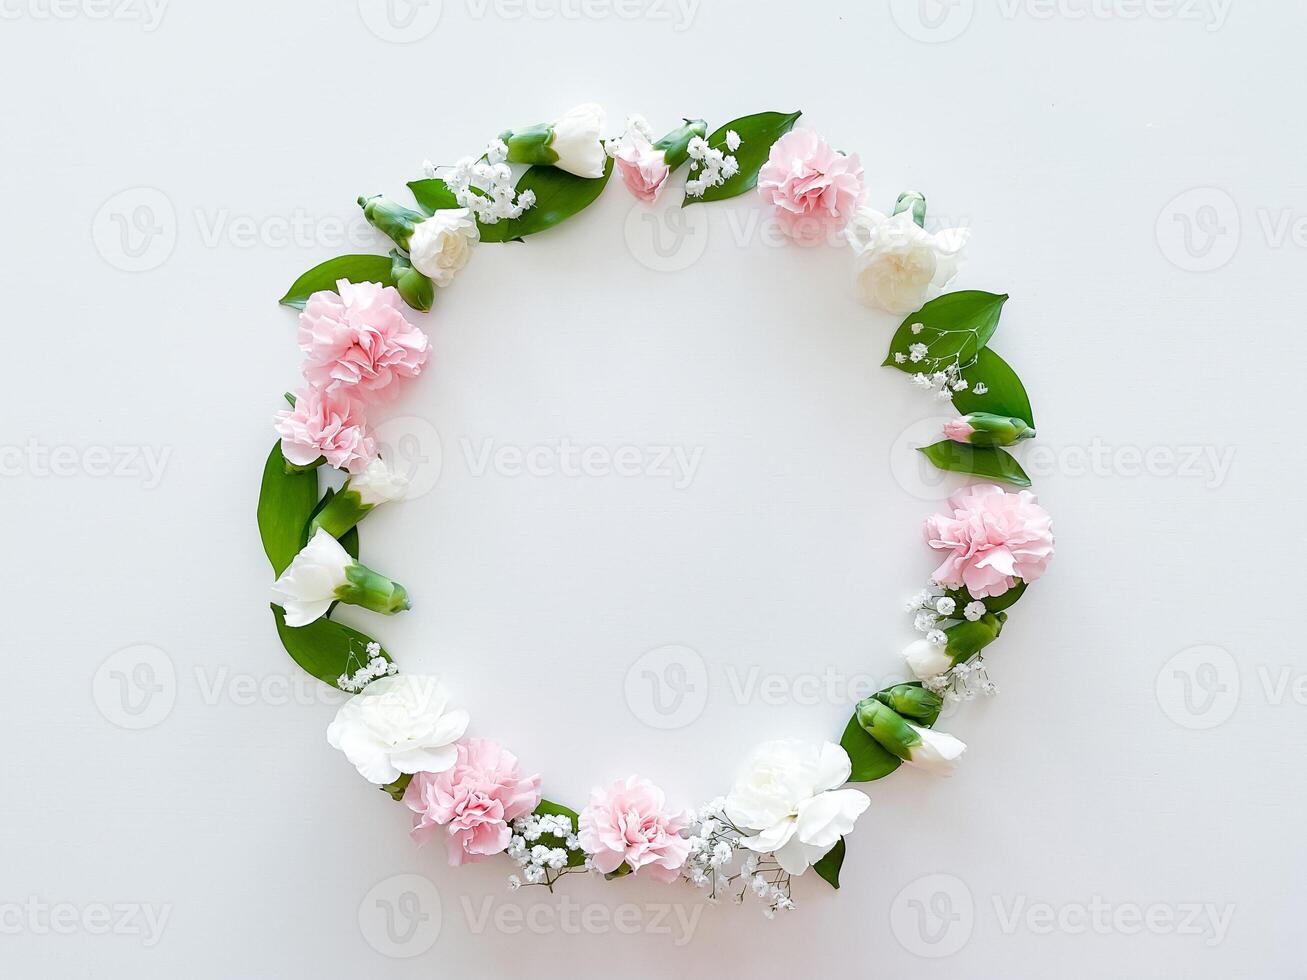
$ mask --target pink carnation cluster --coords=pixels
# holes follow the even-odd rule
[[[324,456],[329,464],[353,473],[362,470],[376,455],[375,443],[367,431],[366,410],[371,404],[395,396],[402,380],[418,376],[428,359],[430,346],[426,335],[406,319],[397,289],[371,282],[354,283],[338,279],[335,290],[312,293],[299,317],[298,342],[305,355],[303,373],[311,388],[298,395],[294,410],[278,414],[276,427],[282,438],[282,453],[293,463],[305,466]]]
[[[964,588],[977,599],[1002,595],[1016,584],[1016,579],[1031,583],[1043,575],[1054,551],[1050,517],[1030,491],[1008,492],[993,484],[981,484],[963,488],[950,496],[948,503],[952,513],[931,515],[925,522],[924,536],[931,548],[949,553],[933,575],[934,580],[950,588]]]
[[[457,760],[451,769],[438,773],[420,772],[414,775],[404,794],[404,803],[415,813],[412,837],[422,844],[436,834],[438,826],[446,828],[447,853],[451,866],[471,862],[506,850],[511,837],[510,822],[533,812],[541,800],[539,775],[522,776],[518,760],[493,739],[469,738],[456,743]]]
[[[661,882],[673,881],[688,857],[690,843],[680,834],[692,824],[693,813],[668,809],[663,791],[647,779],[632,776],[606,787],[593,789],[588,806],[580,813],[578,837],[582,846],[592,857],[594,866],[603,873],[613,872],[624,862],[635,872],[647,867],[649,876]]]
[[[830,233],[839,231],[846,225],[863,194],[863,172],[857,155],[845,155],[834,150],[812,129],[796,129],[784,135],[772,145],[768,160],[760,170],[757,187],[763,199],[774,205],[781,230],[800,245],[816,245]]]

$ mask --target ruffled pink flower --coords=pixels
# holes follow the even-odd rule
[[[967,421],[965,417],[946,420],[943,424],[943,434],[950,440],[961,443],[968,443],[975,430]]]
[[[950,553],[935,572],[933,579],[951,588],[965,587],[977,599],[1002,595],[1020,580],[1030,582],[1042,576],[1053,554],[1053,540],[1050,517],[1030,491],[1008,492],[993,484],[980,484],[961,489],[950,496],[948,503],[953,513],[932,515],[925,521],[924,536],[930,547]]]
[[[275,417],[275,429],[282,437],[281,446],[284,457],[294,465],[307,466],[324,457],[331,466],[353,473],[362,472],[377,455],[375,441],[368,432],[361,408],[338,390],[322,391],[311,387],[298,391],[294,408],[281,411]]]
[[[578,837],[585,851],[592,855],[595,867],[603,873],[613,872],[624,862],[635,872],[644,867],[655,880],[670,882],[676,878],[689,853],[689,842],[679,834],[691,825],[693,816],[690,812],[668,810],[663,791],[646,779],[632,776],[606,787],[593,789],[588,806],[580,813]]]
[[[470,738],[456,743],[457,761],[451,769],[438,773],[419,772],[415,775],[404,793],[404,803],[415,813],[412,837],[423,844],[437,833],[437,827],[445,827],[448,858],[451,865],[473,862],[506,849],[511,839],[510,821],[532,813],[541,801],[540,776],[523,777],[517,758],[492,739]]]
[[[311,294],[299,319],[298,341],[306,356],[303,371],[310,384],[322,389],[339,389],[364,402],[392,396],[397,392],[396,382],[419,374],[429,355],[429,341],[423,332],[408,322],[402,311],[400,293],[393,287],[371,282],[352,283],[343,279],[337,282],[337,292],[322,291]]]
[[[614,162],[627,188],[638,198],[647,203],[653,203],[670,172],[663,150],[655,149],[648,139],[641,132],[630,132],[614,155]]]
[[[841,230],[852,215],[863,193],[863,173],[858,157],[835,152],[813,129],[796,129],[784,135],[772,145],[768,160],[760,170],[757,187],[764,200],[774,205],[781,228],[792,239],[803,245],[817,244],[830,233]]]

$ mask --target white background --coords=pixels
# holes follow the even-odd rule
[[[1300,624],[1304,247],[1302,5],[1257,1],[1019,0],[840,4],[446,0],[388,17],[379,1],[196,4],[5,0],[0,34],[5,133],[3,450],[5,707],[0,846],[0,972],[15,977],[789,976],[1282,978],[1303,975],[1304,654]],[[693,889],[570,878],[559,895],[506,889],[507,861],[450,870],[439,848],[414,849],[403,810],[363,782],[322,737],[335,706],[284,655],[273,631],[253,510],[273,412],[298,375],[293,314],[274,302],[301,271],[337,253],[380,249],[337,240],[360,193],[402,194],[425,158],[450,163],[505,127],[535,122],[588,99],[670,129],[685,114],[710,120],[796,107],[838,147],[861,154],[873,206],[912,186],[929,195],[932,225],[969,224],[973,247],[958,286],[1012,293],[995,343],[1030,388],[1041,438],[1021,452],[1056,523],[1059,559],[1018,607],[991,661],[1003,694],[942,721],[972,747],[952,781],[905,771],[866,787],[874,801],[851,840],[840,893],[811,876],[795,888],[800,910],[768,924],[756,903],[703,908]],[[880,364],[894,322],[851,297],[847,252],[776,246],[755,197],[680,213],[641,210],[616,181],[584,216],[522,245],[483,245],[425,323],[436,353],[387,430],[430,492],[365,522],[363,559],[409,585],[416,608],[390,621],[349,610],[411,669],[441,673],[481,733],[503,738],[557,797],[579,806],[591,784],[639,770],[689,804],[724,791],[744,750],[766,736],[837,737],[861,686],[894,676],[911,627],[900,605],[934,567],[917,529],[947,486],[914,465],[912,447],[932,440],[939,408]],[[635,446],[654,471],[641,476],[514,475],[477,455],[562,441],[611,453]],[[693,687],[669,720],[649,700],[669,644]],[[653,466],[664,445],[698,458],[688,486]]]

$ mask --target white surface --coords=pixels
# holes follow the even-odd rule
[[[413,44],[388,43],[379,5],[171,3],[154,26],[25,1],[3,7],[5,357],[5,744],[0,818],[0,972],[13,977],[591,976],[753,975],[1280,978],[1302,970],[1303,650],[1292,614],[1302,538],[1299,369],[1303,358],[1302,10],[1294,4],[979,3],[819,5],[701,2],[693,6],[445,3],[438,24]],[[274,304],[289,281],[320,259],[360,248],[331,241],[359,193],[401,193],[424,157],[449,162],[506,125],[528,123],[590,98],[669,128],[682,113],[718,122],[749,111],[798,108],[838,146],[862,153],[873,203],[886,207],[905,186],[926,191],[935,217],[973,226],[971,261],[957,285],[1012,293],[996,342],[1030,386],[1045,456],[1025,455],[1057,524],[1059,560],[1017,609],[994,660],[1002,697],[965,708],[946,723],[972,745],[959,775],[946,783],[904,772],[868,787],[874,802],[851,841],[841,892],[804,880],[797,914],[766,924],[755,905],[701,909],[692,890],[569,880],[559,896],[505,890],[502,861],[456,871],[408,842],[404,812],[362,782],[322,738],[333,709],[280,651],[266,608],[267,569],[252,517],[271,413],[297,373],[293,315]],[[916,531],[935,494],[903,461],[935,410],[879,364],[892,323],[851,300],[844,254],[770,246],[754,198],[698,211],[680,250],[662,254],[616,182],[590,213],[526,245],[484,246],[427,323],[438,355],[396,411],[400,436],[439,432],[444,466],[429,494],[364,526],[364,558],[409,585],[416,609],[389,622],[356,615],[410,666],[444,672],[480,732],[503,737],[561,798],[580,804],[590,783],[638,768],[689,802],[723,789],[744,748],[769,735],[838,736],[856,674],[890,675],[910,628],[898,605],[933,567]],[[581,447],[677,447],[702,456],[689,487],[662,478],[475,475],[464,448],[548,445],[566,437]],[[663,645],[687,645],[702,658],[708,683],[670,731],[650,727],[649,688],[627,670]],[[167,454],[161,474],[103,475],[96,445]],[[135,260],[118,246],[120,225],[147,204],[163,230]],[[424,916],[407,942],[392,943],[377,917],[412,892]],[[124,713],[121,680],[146,664],[161,689],[138,716]],[[156,942],[136,931],[145,914],[101,923],[100,904],[168,915]],[[29,460],[27,445],[61,451],[62,477]]]

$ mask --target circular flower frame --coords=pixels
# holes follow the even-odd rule
[[[864,173],[857,156],[835,151],[813,130],[794,127],[801,113],[765,112],[739,117],[709,132],[704,120],[688,119],[658,139],[643,117],[631,117],[618,138],[604,139],[604,110],[587,103],[548,123],[502,132],[482,153],[408,183],[414,208],[380,195],[358,198],[367,220],[395,243],[389,255],[345,255],[325,262],[297,278],[280,302],[298,310],[304,382],[275,420],[279,437],[264,467],[258,510],[259,533],[275,575],[272,610],[280,641],[294,661],[325,683],[350,694],[326,735],[366,779],[409,809],[416,841],[442,840],[451,865],[502,855],[513,865],[509,885],[554,887],[566,874],[637,875],[702,887],[710,897],[756,895],[769,916],[793,908],[792,879],[809,868],[837,888],[848,836],[870,803],[865,792],[849,785],[881,779],[905,764],[947,776],[965,751],[962,741],[934,728],[944,704],[996,692],[985,661],[1012,608],[1053,557],[1051,521],[1028,488],[1031,483],[1008,447],[1035,435],[1031,403],[1017,374],[989,346],[1008,296],[976,290],[946,291],[961,266],[968,238],[966,229],[927,230],[925,196],[904,191],[887,214],[864,207]],[[340,601],[389,616],[410,608],[405,588],[359,562],[359,525],[374,508],[403,499],[408,478],[380,454],[368,420],[375,409],[423,371],[430,345],[405,308],[425,313],[482,244],[524,240],[573,217],[600,196],[615,169],[633,196],[648,204],[668,192],[671,175],[688,164],[683,206],[723,200],[756,190],[782,232],[800,246],[833,241],[851,250],[855,292],[868,305],[903,316],[883,363],[959,413],[922,452],[937,468],[973,477],[924,523],[924,540],[943,560],[906,608],[922,637],[904,651],[915,680],[892,685],[856,703],[839,739],[818,743],[779,739],[758,745],[725,795],[694,808],[671,803],[656,783],[634,774],[597,786],[580,812],[542,797],[541,780],[495,739],[467,735],[471,722],[436,678],[403,674],[380,642],[331,618]],[[324,466],[347,475],[339,490],[319,486]]]

